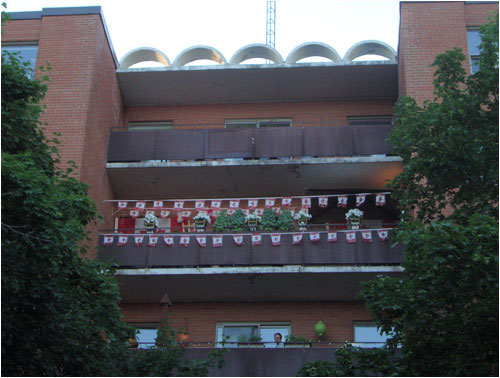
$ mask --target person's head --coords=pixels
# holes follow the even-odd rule
[[[275,343],[281,343],[282,339],[282,337],[281,333],[275,333],[274,336]]]

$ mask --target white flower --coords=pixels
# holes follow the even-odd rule
[[[210,218],[206,212],[202,211],[199,211],[197,215],[192,218],[195,220],[202,220],[200,219],[206,220],[207,224],[210,224],[211,221]]]
[[[148,213],[144,218],[143,223],[144,221],[144,226],[152,226],[150,225],[158,226],[158,219],[154,214],[150,213]]]
[[[245,216],[245,223],[248,223],[249,220],[254,220],[256,219],[259,223],[261,220],[261,216],[258,215],[253,213],[249,213],[249,214]]]
[[[306,220],[312,218],[312,216],[305,211],[303,210],[301,210],[295,214],[294,217],[295,220]]]
[[[359,209],[351,209],[346,213],[345,217],[347,221],[348,220],[352,217],[354,217],[361,218],[363,215],[363,211],[362,211]]]

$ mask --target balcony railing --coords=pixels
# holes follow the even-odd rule
[[[245,128],[227,129],[220,125],[204,125],[202,129],[146,130],[140,131],[111,130],[108,151],[108,162],[126,162],[160,160],[198,160],[232,158],[254,159],[271,158],[283,158],[352,156],[385,155],[392,154],[392,146],[385,140],[393,125],[351,125],[307,126],[256,128]]]

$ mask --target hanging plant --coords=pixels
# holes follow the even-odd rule
[[[230,221],[229,217],[225,211],[221,211],[218,215],[214,223],[214,231],[219,232],[224,232],[229,230],[230,226]]]
[[[242,210],[241,209],[237,209],[233,214],[231,217],[230,222],[230,227],[231,231],[243,231],[245,226],[245,216]]]
[[[266,209],[263,214],[261,222],[261,228],[266,231],[272,231],[276,229],[277,222],[275,212],[271,209]]]
[[[279,230],[286,231],[291,231],[295,229],[295,224],[290,210],[286,209],[279,214],[277,221],[277,226]]]

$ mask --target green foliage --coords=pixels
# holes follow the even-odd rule
[[[303,343],[303,344],[311,342],[309,340],[302,336],[295,336],[291,334],[285,337],[285,342],[288,343]]]
[[[245,216],[242,210],[241,209],[237,209],[233,214],[231,217],[230,225],[231,231],[236,231],[234,232],[243,231],[245,228]]]
[[[221,211],[218,215],[214,223],[214,231],[219,232],[224,232],[229,230],[230,226],[230,219],[226,212],[225,211]]]
[[[261,222],[261,226],[262,230],[269,231],[275,230],[277,225],[276,215],[272,209],[268,209],[264,210]]]
[[[333,376],[333,372],[335,369],[334,364],[330,362],[317,360],[319,361],[309,362],[303,365],[296,374],[297,377],[320,377]]]
[[[295,223],[291,214],[290,210],[286,209],[279,214],[277,221],[277,226],[278,230],[287,231],[293,231],[295,228]]]

